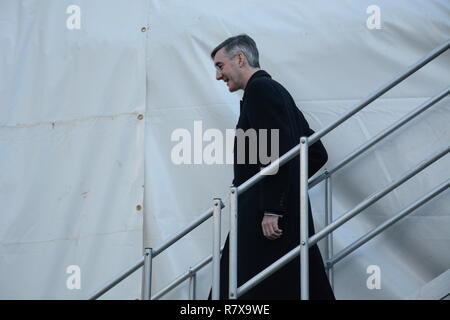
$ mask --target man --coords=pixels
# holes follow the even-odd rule
[[[299,196],[299,157],[297,156],[279,169],[275,175],[268,175],[259,183],[238,197],[238,285],[239,287],[299,244],[299,213],[300,209]],[[217,69],[216,78],[225,82],[230,92],[244,90],[239,118],[236,128],[244,130],[255,129],[258,135],[258,141],[262,138],[259,134],[261,129],[278,130],[279,141],[268,141],[278,145],[280,156],[298,144],[301,136],[310,136],[313,132],[291,96],[284,87],[272,79],[268,73],[260,69],[258,51],[255,42],[248,36],[244,34],[227,39],[212,51],[211,56]],[[245,294],[239,299],[300,299],[300,261],[298,257]],[[310,299],[335,299],[326,275],[319,248],[315,245],[310,248]],[[234,154],[234,185],[238,186],[259,172],[264,165],[258,158],[257,163],[241,163],[235,159],[240,158],[235,137]],[[309,173],[311,177],[327,162],[327,152],[319,140],[309,148]],[[229,248],[227,239],[221,261],[221,299],[228,299],[228,252]],[[314,234],[314,226],[310,210],[309,215],[309,228],[310,236]],[[245,146],[245,159],[248,159],[250,146]]]

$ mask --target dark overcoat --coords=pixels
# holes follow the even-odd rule
[[[299,155],[278,170],[277,174],[269,176],[238,197],[238,287],[244,283],[298,245],[300,225],[299,220],[300,205],[299,196]],[[241,104],[241,110],[236,129],[247,130],[253,128],[259,133],[261,129],[279,129],[279,157],[299,143],[300,136],[309,136],[314,133],[287,90],[263,70],[259,70],[248,80]],[[238,299],[300,299],[300,259],[296,258]],[[309,249],[310,275],[310,299],[334,299],[334,295],[325,272],[324,265],[318,248],[316,244]],[[259,172],[264,165],[258,157],[257,163],[249,163],[248,144],[245,149],[245,163],[237,162],[238,152],[235,137],[234,156],[234,185],[238,186]],[[263,236],[261,223],[265,212],[277,213],[283,215],[279,220],[279,227],[284,231],[280,239],[270,240]],[[309,175],[316,173],[327,161],[327,153],[322,143],[319,141],[309,147]],[[221,260],[221,299],[228,299],[228,275],[229,247],[227,238]],[[311,211],[309,209],[309,235],[315,234]],[[267,150],[271,150],[270,139],[268,139],[269,145]],[[258,141],[263,138],[258,133]]]

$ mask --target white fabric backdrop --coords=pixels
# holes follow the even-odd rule
[[[108,1],[32,1],[0,0],[0,240],[0,299],[85,299],[103,284],[142,255],[142,232],[143,210],[137,211],[136,205],[143,206],[144,130],[145,120],[138,120],[138,114],[145,114],[145,34],[139,29],[147,24],[147,1],[114,1],[114,6]],[[140,297],[140,272],[103,297],[120,299]],[[81,10],[81,29],[69,30],[65,24],[72,14],[65,13],[69,5],[78,5]],[[66,272],[70,265],[79,266],[81,273],[81,288],[69,290],[65,283],[76,274]]]
[[[193,131],[194,121],[202,121],[203,130],[234,128],[238,117],[240,93],[229,95],[224,84],[216,81],[209,52],[225,38],[244,32],[255,38],[259,48],[262,67],[289,90],[314,129],[318,131],[383,84],[450,37],[450,4],[447,0],[422,1],[284,1],[283,5],[269,1],[189,1],[164,0],[114,1],[0,0],[0,226],[0,299],[83,299],[142,255],[142,243],[155,248],[211,206],[213,197],[227,198],[227,189],[232,179],[232,165],[174,165],[171,160],[171,134],[178,127]],[[447,191],[336,265],[335,293],[338,299],[402,299],[450,267],[450,205]],[[450,99],[446,98],[406,127],[338,173],[334,178],[334,217],[338,216],[414,166],[450,141]],[[327,167],[331,167],[356,147],[450,84],[450,55],[448,51],[322,140],[331,155]],[[448,155],[334,233],[336,252],[448,178],[450,160]],[[154,293],[210,253],[212,226],[209,222],[156,258],[153,275]],[[137,273],[103,297],[131,299],[139,297],[141,272]],[[323,226],[323,186],[310,191],[317,231]],[[69,290],[66,286],[68,265],[81,266],[81,290]],[[381,11],[381,29],[370,30],[366,26],[368,5],[378,5]],[[369,265],[379,265],[381,272],[381,290],[369,290],[366,285]],[[78,5],[81,10],[81,29],[69,30],[66,26],[69,5]],[[206,298],[210,284],[210,269],[206,268],[198,275],[199,298]],[[187,298],[186,283],[165,298]],[[141,32],[141,27],[149,25],[149,32]],[[226,220],[222,229],[225,236],[228,225]],[[144,202],[144,211],[135,209]]]
[[[147,63],[149,77],[146,134],[146,187],[145,246],[156,247],[211,206],[213,197],[220,197],[227,201],[227,190],[232,178],[232,165],[176,165],[171,162],[171,150],[178,142],[171,141],[171,133],[178,128],[185,128],[193,135],[194,121],[202,121],[203,129],[218,128],[225,134],[226,128],[234,128],[238,117],[240,93],[229,94],[224,83],[215,81],[215,73],[209,54],[213,48],[227,37],[245,32],[254,38],[259,47],[262,67],[288,88],[313,128],[317,130],[330,123],[365,97],[450,37],[450,2],[444,1],[325,1],[285,1],[281,4],[268,1],[229,1],[225,4],[211,1],[194,1],[187,3],[171,0],[151,2]],[[449,268],[450,213],[448,191],[336,265],[336,295],[338,299],[401,299]],[[334,176],[334,210],[337,217],[414,166],[428,155],[450,142],[450,104],[447,98],[387,140],[385,144],[375,148]],[[448,52],[361,112],[323,140],[330,154],[329,167],[333,166],[353,149],[450,84],[450,53]],[[450,161],[448,156],[412,180],[375,204],[335,233],[336,252],[447,178]],[[210,221],[155,260],[154,281],[156,291],[210,253],[212,227]],[[311,192],[317,230],[322,227],[323,216],[322,185]],[[377,4],[381,11],[381,29],[370,30],[367,26],[367,6]],[[369,290],[366,285],[369,265],[379,265],[381,273],[381,289]],[[210,269],[206,269],[199,277],[199,298],[205,298],[211,284]],[[173,299],[187,298],[188,288],[186,284],[165,297]],[[226,222],[223,229],[225,235],[228,226]]]

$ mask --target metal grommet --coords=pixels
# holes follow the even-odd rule
[[[142,207],[141,205],[137,205],[136,208],[137,211],[139,211],[143,208]]]
[[[142,27],[141,30],[141,32],[146,32],[147,30],[147,28],[146,27]]]
[[[141,120],[145,117],[141,114],[139,114],[137,117],[138,120]]]

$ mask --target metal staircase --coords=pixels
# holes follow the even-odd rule
[[[332,219],[332,175],[357,157],[448,95],[450,91],[450,86],[446,88],[395,123],[358,148],[338,164],[318,176],[308,180],[308,147],[329,133],[348,119],[450,48],[450,39],[449,39],[388,83],[370,95],[333,123],[309,137],[301,137],[298,145],[238,187],[231,186],[229,191],[230,207],[230,280],[229,287],[230,299],[236,299],[300,254],[301,264],[301,299],[309,300],[308,265],[308,248],[327,236],[326,249],[326,266],[330,281],[333,285],[333,266],[352,252],[400,220],[450,187],[450,178],[424,196],[409,205],[391,218],[333,256],[332,232],[393,190],[450,152],[450,144],[438,151],[409,171],[402,177],[392,182],[380,191],[373,194],[335,220]],[[237,198],[275,169],[294,158],[300,152],[300,201],[301,205],[300,220],[300,245],[292,250],[284,256],[241,286],[237,287]],[[188,226],[169,239],[157,249],[147,248],[143,257],[93,294],[89,299],[96,299],[134,272],[143,266],[142,299],[158,299],[181,283],[189,279],[190,299],[196,299],[195,285],[197,272],[212,261],[213,268],[212,299],[219,299],[220,233],[221,210],[225,207],[220,199],[214,199],[213,206]],[[165,288],[151,296],[152,260],[162,252],[212,216],[214,220],[214,238],[213,253],[181,275]],[[308,237],[308,190],[323,181],[325,182],[325,204],[326,216],[325,227],[311,237]],[[439,293],[447,291],[447,295],[441,295],[443,300],[450,292],[450,279],[442,290],[442,281]]]

